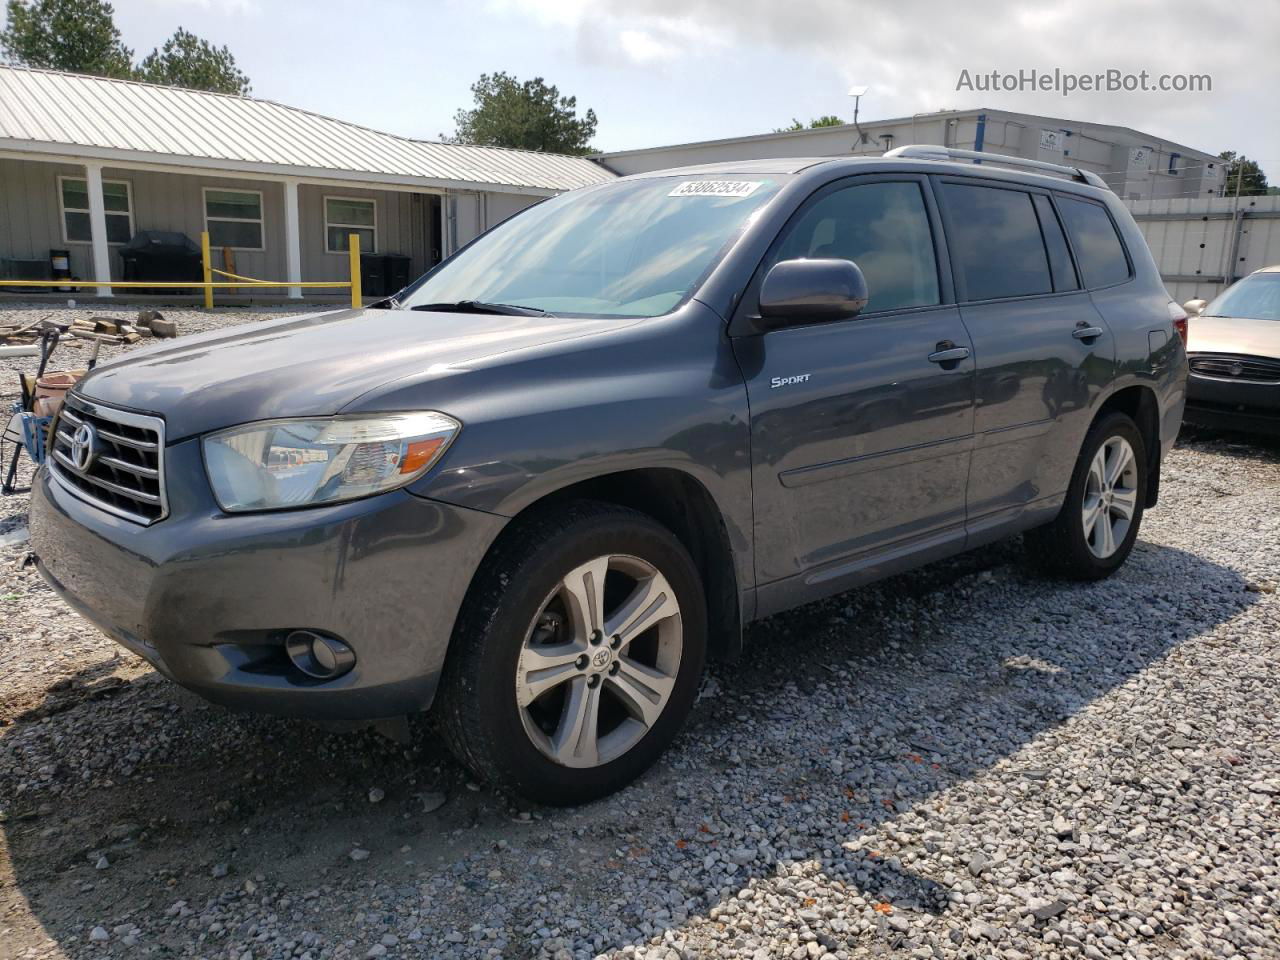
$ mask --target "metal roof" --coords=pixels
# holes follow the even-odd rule
[[[0,148],[69,154],[105,160],[135,160],[259,172],[408,184],[421,180],[424,186],[531,188],[541,191],[562,191],[614,179],[614,174],[586,158],[511,149],[429,142],[400,137],[266,100],[52,71],[0,66]]]

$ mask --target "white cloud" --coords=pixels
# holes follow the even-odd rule
[[[541,23],[570,27],[575,27],[582,23],[586,16],[593,0],[490,0],[488,5],[490,9],[499,14],[514,12],[524,13]]]
[[[625,54],[633,61],[641,64],[659,60],[673,59],[679,52],[675,46],[657,39],[651,34],[643,30],[627,29],[618,33],[618,41]]]
[[[184,8],[189,9],[235,14],[250,14],[257,15],[263,12],[257,0],[145,0],[147,6],[162,9],[170,9],[179,10]]]

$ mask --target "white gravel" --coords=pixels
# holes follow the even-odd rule
[[[0,956],[279,958],[449,957],[918,958],[1271,958],[1280,956],[1280,684],[1280,445],[1197,435],[1167,462],[1161,506],[1147,515],[1135,555],[1114,579],[1090,586],[1040,580],[1026,573],[1015,541],[756,624],[741,662],[715,668],[688,732],[649,776],[616,797],[572,811],[528,810],[469,782],[423,725],[410,749],[366,733],[329,734],[302,723],[230,714],[171,686],[64,608],[23,561],[24,544],[0,545]],[[16,497],[0,508],[0,536],[24,523]]]

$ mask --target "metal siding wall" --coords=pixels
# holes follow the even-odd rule
[[[420,194],[408,194],[409,208],[406,219],[407,227],[407,244],[405,250],[412,258],[410,271],[412,277],[418,277],[427,270],[429,255],[429,241],[428,218],[431,214],[432,207],[427,196]]]
[[[884,146],[883,136],[891,135],[893,147],[929,143],[972,150],[975,146],[978,113],[987,114],[982,148],[987,152],[1055,162],[1069,162],[1103,175],[1122,197],[1134,190],[1147,200],[1153,190],[1162,195],[1200,196],[1219,181],[1202,177],[1206,164],[1214,158],[1173,146],[1168,141],[1136,132],[1095,128],[1086,123],[993,110],[975,111],[944,115],[928,114],[896,121],[862,121],[861,126],[871,142],[857,145],[857,133],[849,127],[799,131],[786,135],[673,146],[645,151],[601,155],[605,166],[623,176],[690,165],[765,158],[848,156],[879,156]],[[1126,187],[1126,175],[1132,147],[1154,148],[1150,169]],[[1066,155],[1040,149],[1040,130],[1053,130],[1070,133],[1063,139]],[[1164,172],[1172,149],[1181,154],[1184,171],[1174,177]]]
[[[492,227],[522,210],[538,202],[544,198],[523,196],[510,194],[489,194],[487,198],[488,210],[488,227]]]
[[[1231,216],[1237,208],[1235,198],[1186,198],[1131,201],[1127,203],[1145,237],[1171,296],[1180,303],[1193,298],[1211,299],[1226,287],[1220,279],[1224,274],[1238,278],[1263,267],[1280,264],[1280,196],[1240,197],[1238,209],[1248,215],[1234,221]],[[1231,263],[1233,241],[1238,230],[1239,242]]]
[[[84,169],[75,165],[4,159],[0,159],[0,257],[48,260],[50,249],[66,249],[70,251],[72,276],[91,279],[92,261],[89,244],[68,244],[63,241],[57,178],[61,176],[85,177]],[[113,277],[119,279],[121,266],[112,246],[111,267]]]
[[[235,273],[265,279],[285,279],[285,262],[282,189],[278,183],[206,176],[193,176],[126,169],[104,168],[103,178],[130,182],[135,231],[160,230],[181,232],[197,243],[205,227],[203,189],[220,188],[259,191],[262,195],[264,251],[234,250]],[[223,269],[224,260],[221,248],[213,248],[212,261],[214,268]],[[122,266],[113,249],[112,273],[117,279]]]
[[[377,253],[402,253],[415,258],[423,246],[423,241],[415,240],[413,206],[415,195],[407,192],[370,190],[353,187],[330,187],[304,184],[299,186],[299,217],[300,221],[302,278],[306,280],[344,280],[348,278],[349,270],[346,250],[336,254],[325,252],[324,196],[341,196],[374,200],[376,205],[377,229]]]
[[[456,211],[456,245],[455,250],[462,247],[481,233],[483,229],[481,222],[480,199],[478,193],[458,191],[453,194]]]

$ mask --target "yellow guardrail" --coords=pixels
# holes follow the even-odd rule
[[[247,287],[272,288],[310,288],[349,289],[351,293],[351,306],[358,309],[362,304],[362,295],[360,273],[360,237],[355,233],[348,235],[348,250],[350,279],[343,281],[269,281],[241,276],[212,268],[208,232],[201,232],[201,240],[203,281],[111,281],[56,279],[34,280],[0,280],[0,288],[45,287],[107,287],[113,289],[203,289],[205,308],[213,308],[213,290],[218,289],[237,289]],[[234,278],[234,281],[216,281],[211,278],[215,273],[222,276]]]

